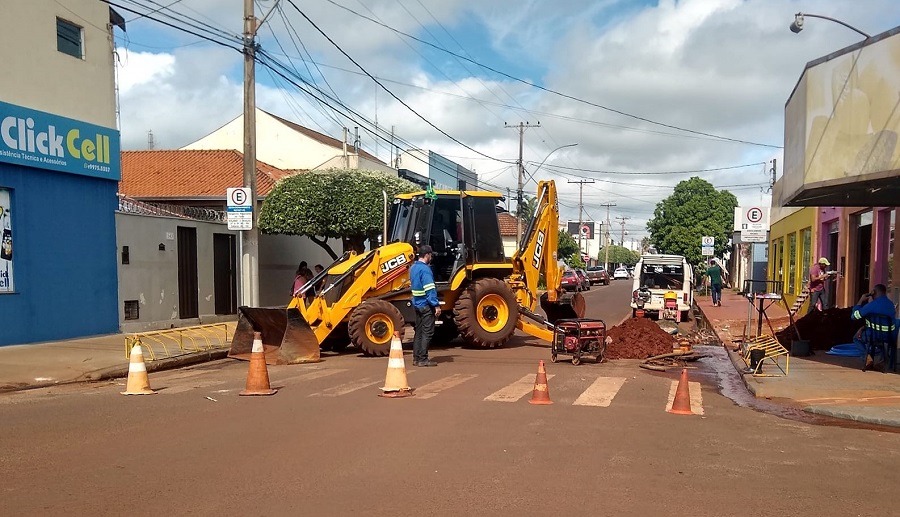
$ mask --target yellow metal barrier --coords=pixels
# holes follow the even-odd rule
[[[136,344],[142,345],[151,360],[157,360],[157,351],[155,347],[161,348],[165,358],[172,357],[172,353],[177,349],[179,353],[198,352],[230,347],[228,323],[217,323],[195,326],[169,329],[131,334],[125,338],[125,352],[126,358],[130,357],[130,350]]]
[[[747,342],[743,345],[742,356],[749,368],[751,365],[751,360],[750,355],[752,350],[761,350],[765,353],[763,359],[759,361],[755,370],[752,374],[759,377],[773,377],[787,375],[789,371],[789,351],[783,346],[772,336],[766,335],[762,335]],[[782,373],[782,375],[762,373],[762,364],[766,359],[770,360]],[[783,368],[779,360],[784,356],[784,365]]]

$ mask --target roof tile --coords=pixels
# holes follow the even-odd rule
[[[136,198],[223,198],[227,188],[243,185],[243,154],[233,150],[159,150],[155,151],[123,151],[121,155],[122,178],[119,184],[119,193]],[[271,191],[277,180],[295,173],[274,167],[263,162],[257,161],[257,195],[263,197]]]

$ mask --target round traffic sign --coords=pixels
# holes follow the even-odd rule
[[[236,189],[232,192],[231,199],[234,205],[243,205],[246,201],[247,195],[246,197],[246,192],[242,189]]]
[[[702,246],[713,246],[714,244],[714,237],[705,236],[701,238],[702,242]]]
[[[590,227],[587,225],[583,225],[581,228],[581,233],[584,235],[588,235],[590,231]]]
[[[747,215],[747,220],[752,223],[756,223],[760,222],[763,218],[763,211],[757,207],[753,207],[748,210]]]

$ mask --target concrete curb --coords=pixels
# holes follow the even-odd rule
[[[741,357],[738,353],[732,351],[730,347],[725,344],[725,340],[720,335],[718,330],[710,321],[704,311],[703,307],[698,305],[699,312],[700,312],[707,323],[708,328],[710,328],[722,344],[734,368],[740,376],[743,383],[748,391],[755,397],[757,397],[757,392],[754,386],[748,381],[748,376],[742,372],[746,365]]]
[[[842,419],[850,420],[863,423],[895,427],[900,427],[900,412],[896,418],[886,417],[870,416],[860,412],[858,407],[856,410],[848,410],[845,408],[813,405],[804,407],[803,411],[810,413]]]
[[[128,373],[128,364],[126,360],[124,365],[119,365],[86,372],[72,379],[42,382],[15,384],[11,384],[0,386],[0,393],[5,393],[44,388],[62,385],[106,380],[126,377]],[[159,360],[145,362],[148,372],[163,371],[216,360],[223,359],[227,356],[229,349],[218,349],[209,351],[197,352]]]

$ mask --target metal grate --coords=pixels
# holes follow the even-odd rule
[[[139,300],[128,300],[124,302],[124,320],[139,320]]]

